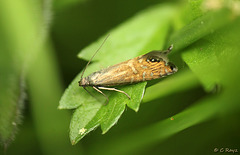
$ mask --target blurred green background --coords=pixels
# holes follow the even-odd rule
[[[176,0],[172,1],[162,0],[114,0],[60,0],[56,1],[46,0],[21,0],[17,1],[11,0],[6,1],[0,0],[0,149],[0,154],[153,154],[222,154],[235,151],[240,151],[240,127],[239,123],[240,101],[239,97],[240,85],[238,81],[240,77],[239,67],[240,63],[240,17],[240,2],[236,0]],[[143,101],[137,113],[126,107],[118,123],[105,134],[101,134],[100,127],[90,133],[73,146],[69,140],[69,126],[73,112],[72,110],[61,110],[57,109],[61,97],[64,91],[86,64],[90,54],[83,53],[84,60],[77,58],[79,52],[93,42],[107,34],[111,29],[112,33],[109,39],[114,44],[124,43],[126,37],[114,39],[114,32],[137,39],[134,43],[123,47],[132,50],[138,50],[133,44],[143,44],[145,49],[165,48],[170,44],[174,43],[174,50],[170,57],[171,61],[178,66],[179,71],[171,77],[148,83]],[[150,12],[167,13],[149,22]],[[103,50],[96,59],[104,60],[105,55]],[[108,57],[116,57],[115,52],[109,52]],[[153,30],[157,33],[148,34],[146,30]],[[129,59],[135,54],[128,53]],[[121,26],[125,27],[127,31],[122,31]],[[138,26],[140,19],[144,24]],[[134,29],[140,30],[136,32],[130,31]],[[131,27],[130,22],[136,22]],[[97,40],[98,46],[102,40]],[[114,58],[109,63],[115,62]],[[121,45],[113,45],[117,48]],[[92,52],[97,49],[93,48]]]

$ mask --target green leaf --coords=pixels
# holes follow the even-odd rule
[[[79,88],[78,82],[81,78],[81,73],[79,73],[72,82],[66,90],[65,90],[64,94],[61,98],[60,103],[58,107],[60,109],[73,109],[79,107],[79,106],[85,104],[83,103],[88,103],[97,102],[96,99],[90,96],[89,95],[87,91],[80,87]],[[90,72],[91,70],[93,73],[95,67],[94,63],[93,65],[89,65],[88,70],[87,68],[86,73]]]
[[[166,37],[167,37],[170,24],[172,18],[175,14],[175,7],[170,5],[156,5],[156,6],[148,9],[138,14],[124,23],[109,32],[110,36],[99,52],[94,58],[94,61],[98,61],[98,62],[101,67],[105,67],[130,59],[128,58],[133,58],[140,55],[140,54],[144,54],[152,50],[158,50],[162,49],[165,42]],[[84,59],[89,60],[95,52],[106,37],[107,36],[103,36],[96,42],[82,50],[77,56]]]
[[[102,105],[103,104],[93,103],[89,103],[84,106],[80,106],[80,107],[76,109],[71,120],[70,129],[70,138],[71,142],[73,145],[75,144],[88,133],[93,130],[98,126],[100,125],[101,118],[101,114],[100,117],[97,114]],[[87,131],[84,131],[85,130]]]
[[[7,69],[5,68],[4,68],[0,67],[3,75],[1,75],[0,86],[1,84],[0,91],[0,125],[0,144],[6,147],[14,140],[15,135],[17,132],[17,128],[18,126],[21,122],[22,116],[22,112],[24,105],[24,101],[26,97],[25,90],[25,83],[23,79],[22,75],[20,75],[18,71],[14,70],[9,70],[6,72],[3,71]],[[6,68],[11,69],[12,69],[12,65],[10,65]],[[5,58],[0,55],[0,59]],[[5,59],[11,62],[10,59]],[[1,62],[1,66],[3,61],[0,60]]]
[[[59,154],[75,154],[80,153],[81,150],[74,148],[72,148],[68,141],[68,132],[67,134],[69,118],[71,118],[70,114],[66,111],[60,111],[56,108],[58,104],[59,99],[63,90],[57,69],[57,62],[54,57],[52,49],[50,45],[45,45],[41,52],[37,55],[38,59],[33,63],[30,69],[27,77],[29,86],[29,95],[31,106],[30,106],[32,118],[34,122],[35,130],[38,137],[38,143],[41,144],[41,151],[45,154],[50,154],[54,153]],[[41,82],[35,80],[41,77]],[[60,145],[62,149],[58,149]],[[46,75],[48,76],[41,76]]]
[[[138,110],[139,105],[141,100],[141,98],[139,98],[138,91],[144,91],[141,89],[139,89],[135,91],[132,90],[136,90],[131,87],[132,86],[128,86],[121,89],[127,93],[131,96],[131,100],[130,100],[124,95],[119,93],[119,97],[114,97],[117,95],[112,93],[109,97],[109,101],[108,105],[103,105],[103,103],[96,103],[96,101],[91,103],[87,103],[82,106],[81,106],[74,112],[70,127],[70,139],[73,145],[74,144],[75,144],[81,139],[88,133],[93,130],[98,126],[101,125],[102,130],[103,134],[107,132],[112,126],[116,124],[121,115],[124,112],[125,108],[125,104],[130,105],[133,110]],[[146,85],[146,81],[142,83],[137,84],[134,86],[141,88]],[[79,132],[81,130],[87,130],[83,133]],[[143,94],[143,92],[140,93]]]
[[[204,0],[189,0],[189,5],[191,10],[188,12],[191,12],[190,16],[192,20],[197,18],[198,17],[202,16],[203,14],[203,10],[201,6],[203,5]]]
[[[69,8],[70,7],[81,4],[86,2],[88,0],[59,0],[57,1],[53,1],[54,3],[54,9],[58,11],[61,11]]]
[[[238,43],[236,42],[238,41],[234,40],[235,37],[229,32],[224,32],[224,31],[236,28],[237,22],[235,25],[231,25],[226,27],[218,32],[206,37],[198,42],[192,46],[182,54],[182,56],[184,60],[199,78],[203,84],[206,90],[209,91],[213,90],[216,84],[220,84],[223,82],[222,75],[226,75],[228,73],[224,73],[223,70],[225,68],[226,60],[230,61],[231,54],[232,55],[236,55],[235,51],[236,52],[238,48],[236,47]],[[231,38],[231,41],[229,41],[229,38]],[[232,36],[230,37],[225,37],[227,36]]]
[[[102,132],[103,134],[107,132],[118,120],[124,111],[125,109],[125,103],[123,102],[119,102],[117,98],[113,98],[112,100],[111,98],[111,105],[110,103],[107,107],[103,107],[105,108],[105,113],[101,122],[101,126]]]
[[[164,96],[179,92],[194,88],[195,87],[199,86],[199,82],[196,76],[189,70],[187,69],[183,70],[182,68],[182,70],[168,78],[156,84],[151,86],[146,89],[146,93],[143,99],[143,102],[148,102]]]
[[[22,115],[22,111],[24,106],[24,100],[26,95],[24,90],[25,86],[25,76],[30,63],[32,59],[32,55],[38,50],[40,44],[39,41],[42,41],[41,27],[42,23],[40,10],[38,7],[37,2],[33,3],[29,1],[0,1],[0,52],[0,71],[1,69],[0,81],[0,143],[4,145],[5,149],[13,140],[15,136],[18,126],[21,122]]]
[[[205,36],[212,33],[218,29],[229,23],[232,19],[232,14],[231,10],[227,9],[228,8],[224,8],[219,10],[205,13],[204,15],[194,20],[189,24],[185,26],[170,37],[170,39],[168,42],[169,44],[173,43],[176,50],[180,50],[188,46]]]
[[[205,40],[202,40],[195,44],[193,48],[186,51],[182,54],[184,60],[194,72],[200,79],[202,83],[207,91],[212,91],[215,86],[215,85],[219,83],[220,77],[216,74],[219,74],[219,70],[221,66],[218,60],[217,55],[220,54],[219,46],[217,45],[212,44],[212,43]]]
[[[86,76],[95,71],[100,70],[99,66],[106,67],[135,57],[155,49],[162,49],[169,27],[170,22],[175,12],[174,7],[166,5],[159,5],[144,11],[110,32],[110,37],[93,60],[95,62],[89,65],[84,74]],[[93,88],[89,87],[88,90],[93,96],[89,94],[82,88],[78,86],[78,81],[80,80],[81,72],[73,81],[65,92],[60,101],[59,108],[62,109],[72,109],[77,108],[72,119],[70,129],[70,137],[72,144],[75,144],[89,132],[96,128],[97,126],[101,125],[103,133],[106,133],[118,120],[125,109],[125,104],[137,112],[144,93],[146,82],[120,87],[119,89],[124,91],[131,96],[131,101],[124,94],[116,92],[105,91],[103,92],[109,96],[109,101],[108,105],[104,106],[103,105],[106,99],[102,97],[102,95],[97,93]],[[90,59],[94,53],[98,48],[105,38],[105,35],[96,42],[84,49],[79,54],[79,58]]]
[[[118,150],[118,154],[139,154],[143,150],[148,147],[158,142],[158,143],[165,140],[169,137],[203,121],[207,119],[211,118],[218,112],[219,108],[218,100],[214,97],[212,98],[207,98],[200,101],[195,104],[195,106],[190,107],[182,112],[172,117],[173,119],[168,118],[146,127],[135,131],[133,131],[124,135],[114,137],[114,140],[110,140],[103,145],[109,146],[107,148],[101,147],[101,145],[91,150],[91,154],[95,154],[101,150],[107,155],[115,154],[113,153],[121,146],[125,146]]]

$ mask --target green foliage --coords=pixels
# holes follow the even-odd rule
[[[0,71],[1,69],[0,89],[0,144],[7,146],[14,139],[18,124],[21,122],[21,115],[23,107],[23,103],[26,95],[24,91],[25,83],[25,75],[28,64],[30,60],[31,52],[29,45],[36,48],[39,43],[34,41],[33,39],[40,27],[38,14],[32,10],[34,6],[32,3],[7,1],[0,1],[0,33],[1,37],[0,42]],[[24,18],[29,19],[28,22],[19,22],[19,18]],[[31,14],[27,14],[28,11],[34,12]],[[27,29],[29,31],[24,31]]]
[[[213,154],[215,148],[239,149],[239,124],[240,100],[238,96],[240,85],[238,81],[240,77],[239,67],[240,63],[239,42],[240,31],[239,2],[232,0],[201,0],[177,1],[164,3],[157,1],[115,1],[107,0],[101,1],[73,0],[69,1],[63,0],[55,1],[51,10],[51,1],[47,0],[39,1],[13,1],[0,1],[0,126],[0,143],[8,154],[125,154]],[[169,59],[180,69],[177,73],[162,79],[125,86],[117,87],[130,95],[131,101],[122,93],[105,90],[110,102],[106,105],[106,98],[90,87],[86,89],[93,95],[91,95],[78,85],[82,72],[78,73],[99,47],[109,33],[109,38],[94,58],[84,73],[84,77],[96,71],[106,67],[135,57],[146,53],[152,50],[166,49],[170,44],[174,45],[173,51],[169,54]],[[52,18],[51,14],[54,14],[51,37],[52,43],[48,37],[49,24]],[[72,81],[63,94],[62,78],[66,84],[70,80]],[[63,74],[59,74],[57,65],[59,65]],[[77,146],[71,146],[68,140],[68,131],[71,143]],[[72,80],[73,74],[79,74]],[[69,111],[73,112],[71,120]],[[83,48],[78,54],[73,52],[78,51]],[[14,143],[8,147],[15,138]],[[78,58],[74,59],[77,54]]]
[[[233,57],[229,58],[223,54],[230,53],[237,55],[233,52],[238,50],[237,44],[229,44],[228,37],[224,37],[230,34],[232,39],[236,39],[237,34],[233,30],[234,36],[229,30],[239,26],[237,19],[231,19],[234,15],[232,8],[223,8],[206,12],[207,13],[200,13],[202,1],[198,3],[190,3],[192,8],[198,11],[193,11],[193,20],[181,29],[175,32],[170,38],[167,44],[173,43],[175,52],[186,48],[182,54],[183,59],[193,72],[193,73],[183,68],[179,74],[162,81],[155,85],[149,87],[143,101],[146,102],[152,101],[167,95],[191,89],[199,85],[197,78],[200,80],[207,92],[211,92],[216,88],[215,93],[223,85],[224,81],[221,76],[230,74],[227,72],[223,72],[226,63],[225,58],[230,62],[234,61]],[[158,7],[151,8],[126,22],[120,26],[109,32],[111,36],[108,42],[101,50],[102,53],[97,55],[94,59],[95,62],[87,68],[86,75],[100,69],[95,69],[99,66],[105,67],[125,60],[132,57],[142,54],[142,52],[134,53],[134,51],[138,51],[142,49],[155,49],[159,43],[163,45],[170,25],[170,22],[176,14],[176,9],[172,6],[161,5]],[[95,99],[78,87],[76,83],[80,80],[80,73],[69,87],[61,99],[59,108],[64,109],[68,109],[77,108],[73,115],[70,128],[70,138],[73,144],[77,142],[87,134],[100,125],[104,134],[115,124],[122,114],[125,108],[125,104],[136,111],[138,110],[138,106],[146,83],[128,86],[121,88],[126,92],[137,97],[136,102],[133,98],[130,102],[123,94],[112,93],[108,93],[110,101],[107,106]],[[127,146],[122,151],[123,154],[157,140],[162,140],[189,127],[207,120],[215,116],[222,107],[216,104],[223,98],[229,98],[224,94],[206,98],[196,103],[197,105],[186,110],[173,117],[184,121],[180,127],[176,120],[172,128],[170,120],[165,120],[170,124],[161,122],[157,125],[141,130],[135,134],[121,138],[115,143],[111,144],[113,149],[125,142],[125,139],[129,139]],[[93,44],[80,52],[79,57],[89,60],[93,54],[94,50],[98,47],[105,37],[102,37],[98,42]],[[162,131],[160,135],[156,136],[163,128],[175,130]],[[137,140],[140,136],[143,139],[149,139],[142,142]],[[151,132],[150,138],[145,137],[147,132]],[[110,150],[106,150],[109,154],[114,153]],[[199,113],[199,111],[205,111],[206,113]],[[129,106],[130,103],[136,107]],[[157,18],[159,20],[152,20]]]
[[[59,154],[79,152],[72,149],[67,141],[67,133],[63,134],[67,129],[67,125],[63,124],[67,122],[69,115],[66,113],[60,113],[56,108],[61,94],[63,90],[57,72],[56,62],[52,54],[49,46],[45,43],[49,25],[49,21],[51,18],[50,4],[47,0],[43,3],[39,1],[13,1],[0,1],[0,72],[0,147],[1,145],[0,155],[4,152],[7,154],[37,154],[39,149],[31,152],[33,145],[37,143],[41,145],[41,152],[45,154]],[[34,120],[35,123],[31,122],[31,126],[24,127],[28,132],[21,139],[15,138],[17,131],[20,131],[20,138],[22,129],[30,119]],[[27,113],[29,108],[31,111],[32,118],[25,118],[22,115]],[[13,145],[13,149],[10,145],[14,139],[17,139]],[[60,145],[64,151],[56,149]],[[29,95],[26,95],[25,88],[27,87]],[[31,104],[28,108],[26,105],[26,101]],[[25,108],[27,112],[22,112]],[[62,122],[65,118],[67,121]],[[26,96],[30,97],[26,100]],[[35,140],[37,136],[39,140]]]
[[[195,87],[199,87],[199,82],[197,78],[192,72],[187,69],[179,73],[173,76],[172,76],[165,80],[149,87],[147,89],[143,99],[143,102],[149,102],[158,98],[162,97],[175,93],[182,91],[185,91],[189,89],[193,89]]]

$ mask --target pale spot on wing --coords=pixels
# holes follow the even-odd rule
[[[133,65],[131,61],[129,61],[127,65],[130,67],[131,67],[132,70],[134,74],[137,74],[138,72],[134,66]]]
[[[143,72],[143,81],[145,81],[146,72]]]
[[[131,66],[132,69],[134,74],[137,74],[138,73],[136,69],[134,68],[136,67]]]
[[[161,68],[160,75],[162,76],[164,72],[164,70],[165,69]]]
[[[168,73],[168,71],[165,67],[165,72]]]
[[[150,76],[151,75],[152,78],[154,74],[154,73],[151,72]]]
[[[142,65],[140,66],[144,69],[147,69],[149,67]]]
[[[135,82],[134,81],[134,76],[132,76],[131,79],[131,83]]]

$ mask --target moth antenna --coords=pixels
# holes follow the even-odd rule
[[[81,77],[81,81],[82,79],[82,78],[87,67],[90,63],[94,57],[101,48],[106,41],[107,39],[110,35],[111,34],[108,34],[100,46],[96,51],[94,54],[88,62],[84,69],[83,70]]]

